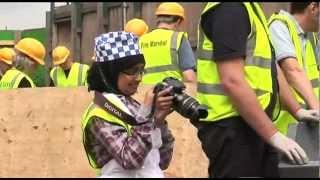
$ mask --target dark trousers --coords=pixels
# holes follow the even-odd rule
[[[198,136],[202,144],[202,148],[209,160],[209,167],[208,169],[209,177],[268,177],[279,177],[278,166],[278,154],[274,148],[264,142],[256,133],[253,129],[251,129],[240,117],[236,119],[223,120],[215,123],[207,123],[198,125]]]

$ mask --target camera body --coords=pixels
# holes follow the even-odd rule
[[[171,86],[173,87],[168,96],[172,96],[174,97],[173,101],[173,105],[172,108],[184,117],[189,119],[193,121],[195,121],[201,118],[205,118],[208,116],[208,112],[206,107],[202,105],[199,104],[197,100],[188,95],[183,92],[186,88],[184,84],[182,82],[175,78],[171,77],[166,77],[168,78],[163,79],[163,81],[157,84],[156,85],[153,92],[156,94],[157,93]]]

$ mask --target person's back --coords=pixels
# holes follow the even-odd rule
[[[185,82],[195,82],[196,78],[195,73],[195,61],[192,49],[185,32],[178,32],[177,30],[184,18],[184,10],[182,6],[177,3],[161,3],[156,11],[157,19],[157,29],[143,35],[139,41],[139,45],[146,59],[146,73],[143,78],[142,83],[145,84],[155,84],[170,76],[181,80]]]
[[[146,73],[143,78],[143,83],[148,84],[154,84],[160,81],[166,77],[173,77],[182,80],[182,75],[178,63],[178,56],[173,53],[177,53],[178,51],[181,40],[183,34],[172,30],[162,29],[157,29],[146,34],[140,38],[140,46],[146,59]]]

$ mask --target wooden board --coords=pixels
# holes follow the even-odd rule
[[[5,91],[0,91],[0,145],[1,149],[0,158],[0,177],[95,177],[95,173],[89,166],[82,144],[80,122],[82,114],[92,98],[85,87],[81,88],[46,88],[24,89]],[[169,116],[169,126],[175,137],[175,145],[173,159],[170,166],[165,172],[168,177],[207,177],[207,166],[208,162],[202,151],[196,135],[196,129],[192,127],[189,121],[174,113]],[[144,90],[151,87],[140,87],[138,93],[134,96],[139,100],[143,99]]]

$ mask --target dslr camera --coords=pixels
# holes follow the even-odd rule
[[[161,91],[171,86],[173,87],[169,94],[169,96],[173,96],[173,109],[177,112],[184,117],[189,119],[193,121],[197,121],[198,119],[205,118],[208,116],[208,112],[206,106],[200,105],[197,100],[188,95],[183,92],[184,91],[186,87],[185,86],[182,82],[175,78],[171,77],[166,77],[168,78],[163,79],[163,81],[157,84],[156,85],[153,92],[156,94]]]

